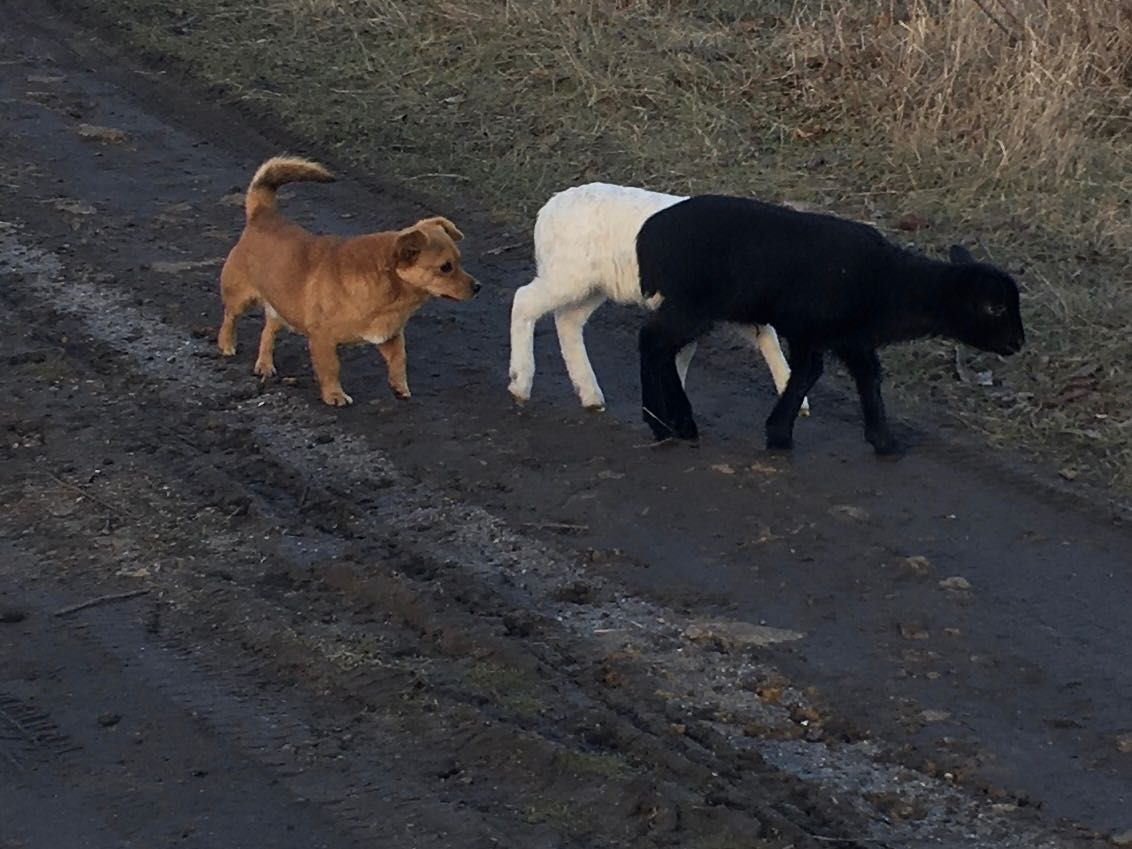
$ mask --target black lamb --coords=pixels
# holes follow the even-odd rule
[[[888,241],[874,227],[829,215],[809,213],[743,198],[705,195],[693,197],[658,212],[645,221],[636,240],[643,297],[660,296],[660,306],[639,333],[643,415],[657,439],[699,437],[692,410],[674,365],[675,353],[708,331],[715,322],[774,326],[787,341],[792,372],[785,389],[766,422],[767,448],[791,449],[793,428],[802,401],[823,372],[823,355],[828,349],[844,362],[855,381],[863,410],[865,436],[879,455],[899,450],[888,426],[880,389],[881,371],[876,349],[886,344],[934,336],[948,337],[982,350],[1008,355],[1019,352],[1025,341],[1017,284],[1005,271],[974,260],[965,249],[953,245],[948,263],[917,255]]]

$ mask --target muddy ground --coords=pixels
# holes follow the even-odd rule
[[[41,4],[0,3],[0,317],[0,463],[0,847],[789,847],[1077,847],[1132,842],[1131,532],[1109,506],[1053,487],[1017,457],[989,453],[932,424],[930,411],[895,411],[912,451],[897,462],[877,462],[860,436],[853,403],[836,377],[817,391],[792,457],[762,451],[761,422],[773,396],[758,356],[719,337],[696,359],[689,385],[701,421],[702,445],[651,447],[638,417],[633,311],[605,308],[592,323],[589,347],[611,406],[599,416],[576,406],[548,324],[537,336],[540,370],[531,404],[518,410],[506,395],[507,317],[511,292],[530,278],[526,233],[504,232],[456,198],[434,199],[361,175],[284,192],[285,209],[308,226],[342,232],[398,226],[425,213],[446,212],[466,229],[465,257],[486,288],[474,304],[430,304],[408,328],[411,402],[391,398],[376,353],[359,348],[344,355],[344,384],[356,405],[333,411],[318,403],[301,339],[283,339],[277,358],[282,378],[264,387],[250,374],[256,320],[245,319],[236,360],[215,355],[216,271],[242,223],[237,194],[261,159],[297,141],[216,106],[190,82],[133,61]]]

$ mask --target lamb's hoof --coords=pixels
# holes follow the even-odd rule
[[[579,393],[579,399],[584,409],[588,411],[600,412],[604,411],[606,406],[603,393],[599,389],[596,391],[585,391]]]
[[[685,441],[695,442],[698,441],[698,428],[693,419],[689,418],[684,420],[676,422],[673,428],[673,434],[678,438]]]
[[[646,407],[642,407],[642,419],[651,429],[657,441],[665,441],[675,439],[694,442],[698,440],[698,429],[693,418],[689,417],[672,422],[662,419]]]
[[[805,399],[802,404],[799,412],[799,416],[808,417],[811,415],[810,405],[809,404],[808,399]]]
[[[579,393],[579,399],[584,409],[591,411],[596,411],[600,412],[605,410],[605,402],[603,393],[599,390],[595,392],[587,390]]]
[[[871,442],[874,448],[875,454],[879,457],[894,458],[898,458],[904,454],[904,448],[899,442],[890,437],[886,440],[879,439]]]
[[[651,430],[656,441],[661,442],[672,439],[675,435],[669,425],[654,414],[647,407],[642,407],[642,420]]]
[[[793,449],[793,439],[791,435],[775,434],[767,433],[766,446],[767,450],[776,451],[788,451]]]
[[[515,373],[511,373],[508,390],[515,402],[520,406],[524,405],[530,398],[532,381],[518,379]]]

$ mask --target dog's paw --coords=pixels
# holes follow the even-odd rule
[[[226,357],[233,357],[236,353],[236,348],[234,344],[218,344],[218,349],[221,356]]]
[[[401,400],[408,400],[412,397],[408,386],[395,386],[391,385],[390,388],[394,396]]]
[[[324,403],[330,406],[339,407],[349,406],[353,403],[353,399],[340,388],[334,390],[323,392],[321,397]]]
[[[257,361],[254,366],[253,371],[255,375],[265,379],[275,376],[277,372],[273,362],[269,362]]]

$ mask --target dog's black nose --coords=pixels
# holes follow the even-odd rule
[[[481,284],[477,281],[473,280],[472,285],[472,291],[473,295],[478,293],[481,288]]]

